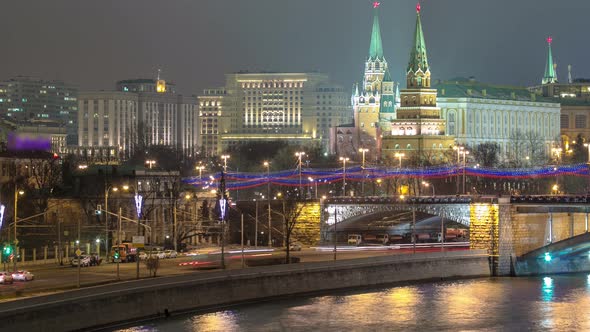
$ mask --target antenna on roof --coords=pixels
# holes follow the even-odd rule
[[[161,70],[162,69],[158,68],[157,73],[157,80],[160,80],[160,74]]]
[[[571,72],[572,66],[571,64],[569,65],[568,66],[568,83],[571,84],[573,83]]]

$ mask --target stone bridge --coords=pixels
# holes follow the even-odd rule
[[[490,255],[491,268],[494,274],[501,275],[513,274],[516,258],[554,243],[588,232],[588,214],[590,210],[590,196],[436,196],[428,197],[386,198],[382,197],[350,197],[330,198],[322,201],[321,227],[321,238],[325,240],[330,239],[335,227],[343,229],[346,224],[355,220],[377,218],[383,214],[399,212],[418,212],[451,220],[468,227],[470,234],[470,245],[472,249],[486,249]]]

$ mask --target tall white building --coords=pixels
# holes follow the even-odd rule
[[[332,84],[326,75],[315,73],[239,73],[226,75],[226,86],[218,89],[208,89],[198,98],[201,117],[199,127],[205,153],[215,155],[232,146],[246,142],[261,141],[282,141],[300,144],[317,141],[328,150],[330,132],[329,127],[352,122],[352,111],[347,94],[342,87]]]
[[[126,80],[117,82],[117,91],[81,92],[79,96],[78,130],[79,140],[78,153],[94,158],[123,159],[127,158],[138,144],[145,145],[161,145],[174,146],[181,149],[186,156],[192,156],[196,151],[198,142],[197,121],[198,117],[196,100],[175,93],[172,85],[166,85],[162,80],[142,79],[136,80]]]

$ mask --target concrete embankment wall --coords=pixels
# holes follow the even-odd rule
[[[360,259],[295,264],[183,275],[172,277],[158,278],[100,286],[50,295],[13,301],[0,304],[0,331],[68,331],[103,326],[116,322],[122,322],[148,318],[163,317],[166,313],[173,314],[192,309],[202,309],[254,300],[329,290],[390,284],[400,282],[450,278],[489,276],[488,255],[482,250],[386,256]]]

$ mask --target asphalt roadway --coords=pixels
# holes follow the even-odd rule
[[[27,266],[26,270],[31,271],[35,276],[34,280],[26,282],[15,281],[11,284],[0,285],[0,301],[9,301],[18,298],[47,294],[77,288],[78,282],[78,268],[68,265],[44,264],[46,265]],[[193,256],[182,256],[170,259],[160,259],[160,266],[157,272],[157,276],[166,276],[197,273],[205,273],[219,269],[221,261],[218,248],[211,248]],[[104,263],[99,266],[80,267],[80,286],[85,287],[102,284],[133,280],[137,278],[136,262],[120,263],[117,277],[117,263]],[[377,247],[366,250],[358,250],[348,247],[339,247],[336,255],[338,260],[373,257],[377,256],[412,253],[413,249],[407,248],[403,249],[387,247]],[[300,251],[290,252],[291,256],[299,258],[301,262],[334,260],[334,249],[326,247],[321,250],[314,248],[305,248]],[[249,250],[244,251],[244,266],[247,267],[246,262],[253,260],[274,259],[281,262],[285,255],[285,250],[277,249],[270,251],[260,247],[261,251]],[[242,253],[239,248],[228,248],[225,258],[227,269],[237,269],[242,268]],[[149,271],[142,260],[139,270],[139,278],[150,278]],[[416,252],[435,251],[441,250],[439,246],[429,248],[418,248]],[[459,250],[467,248],[447,248],[444,250]]]

